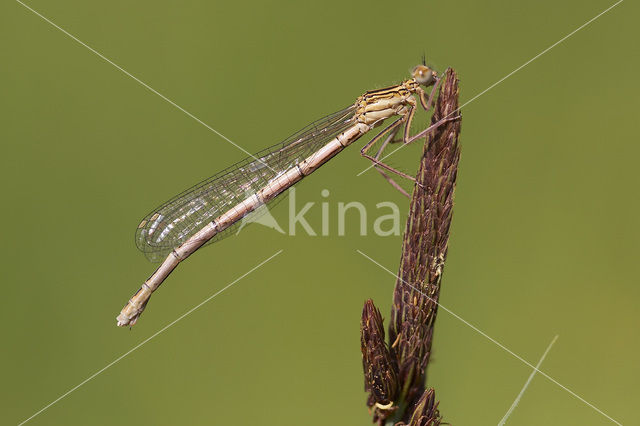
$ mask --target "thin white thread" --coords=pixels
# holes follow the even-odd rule
[[[82,386],[136,350],[166,330],[223,292],[251,273],[265,264],[284,251],[281,249],[270,257],[265,260],[217,292],[210,296],[200,303],[143,341],[108,364],[104,367],[84,380],[38,411],[28,418],[21,422],[18,426],[22,426]]]
[[[587,401],[571,390],[557,381],[547,374],[540,370],[520,356],[484,332],[461,317],[434,299],[431,298],[412,285],[403,280],[394,273],[364,253],[359,250],[355,250],[360,254],[381,268],[402,281],[408,286],[415,290],[436,304],[450,314],[489,340],[514,357],[533,369],[537,372],[581,401],[611,421],[621,426],[623,425],[617,421],[592,404]]]
[[[625,0],[620,0],[609,7],[559,40],[548,47],[500,79],[453,111],[443,118],[444,119],[461,110],[461,109],[489,91],[528,65],[576,33],[581,30],[624,1]],[[388,154],[382,157],[380,161],[392,155],[399,150],[403,148],[406,144],[401,144],[400,146]],[[355,176],[359,177],[360,176],[375,166],[372,164]]]
[[[532,371],[520,392],[508,410],[499,423],[498,426],[504,426],[508,418],[512,413],[517,406],[521,399],[524,393],[528,387],[540,366],[546,357],[551,348],[555,343],[559,336],[556,335],[548,346],[536,365],[536,370]]]
[[[22,0],[15,0],[20,4],[57,29],[110,64],[123,73],[137,82],[141,85],[193,119],[246,154],[270,168],[267,164],[252,154],[194,115],[185,109],[138,78],[133,75],[123,68],[105,56],[82,41],[35,10],[21,1]]]

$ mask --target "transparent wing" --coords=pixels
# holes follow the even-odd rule
[[[311,155],[336,136],[354,124],[354,106],[351,106],[314,122],[289,137],[282,142],[259,152],[218,173],[177,195],[161,205],[144,217],[137,228],[135,237],[136,245],[152,263],[160,261],[170,253],[172,249],[180,245],[208,223],[265,186],[272,180]],[[212,239],[208,243],[217,241],[233,233],[234,225]]]

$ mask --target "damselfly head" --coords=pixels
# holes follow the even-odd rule
[[[437,72],[425,65],[418,65],[413,68],[412,73],[412,77],[420,84],[425,86],[429,86],[434,84],[437,77]]]

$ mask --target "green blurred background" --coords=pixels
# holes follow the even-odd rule
[[[401,237],[359,236],[357,215],[350,214],[346,236],[336,236],[337,202],[361,201],[376,218],[376,203],[393,200],[406,210],[407,202],[373,171],[355,177],[368,163],[357,154],[361,141],[298,186],[296,204],[317,203],[306,217],[319,230],[321,201],[331,203],[331,236],[282,235],[258,224],[193,256],[170,277],[133,330],[116,328],[115,315],[154,268],[134,247],[133,232],[141,217],[164,200],[243,157],[243,153],[14,1],[0,5],[2,154],[0,158],[2,190],[2,281],[1,424],[18,424],[277,251],[284,252],[30,421],[34,425],[369,424],[362,385],[359,322],[363,301],[371,296],[388,318],[394,278],[355,251],[360,250],[394,272],[398,267]],[[560,336],[540,369],[624,425],[640,424],[637,406],[640,371],[638,260],[640,249],[638,178],[638,5],[628,0],[464,108],[461,162],[449,254],[441,298],[442,304],[534,365],[555,335]],[[252,153],[272,144],[313,120],[349,104],[364,91],[402,81],[423,53],[441,70],[450,65],[459,71],[463,103],[611,5],[613,1],[320,2],[94,2],[32,0],[27,4]],[[456,425],[496,425],[521,389],[532,369],[441,309],[429,377],[446,420]],[[508,421],[514,425],[565,424],[605,425],[614,423],[539,374]],[[408,169],[416,166],[419,148],[390,161]],[[272,210],[277,220],[286,223],[287,202]]]

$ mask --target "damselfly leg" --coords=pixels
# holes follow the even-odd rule
[[[360,152],[362,156],[370,160],[374,164],[374,168],[396,189],[404,195],[409,197],[408,193],[386,173],[381,169],[384,169],[401,177],[415,182],[415,178],[390,166],[382,161],[384,151],[390,143],[394,143],[402,141],[405,145],[409,144],[418,139],[425,136],[447,122],[457,120],[459,116],[452,117],[443,119],[433,124],[426,129],[413,136],[410,135],[411,126],[415,115],[416,108],[416,104],[415,100],[411,99],[404,115],[399,118],[385,128],[362,148]],[[440,79],[437,79],[427,99],[425,91],[421,88],[417,90],[422,108],[427,112],[432,108]],[[386,135],[387,136],[374,156],[369,155],[368,151]],[[394,139],[404,124],[403,136],[401,140]]]
[[[393,131],[397,132],[399,127],[405,119],[402,117],[394,122],[377,135],[361,149],[361,155],[374,163],[374,168],[380,172],[391,185],[405,195],[408,196],[408,193],[401,188],[393,179],[377,167],[379,167],[389,171],[399,176],[415,182],[415,178],[388,165],[380,160],[385,149],[379,149],[375,157],[368,155],[367,151],[387,133],[391,133],[390,136],[393,136]],[[403,140],[404,144],[409,144],[418,139],[424,137],[446,123],[452,121],[458,120],[461,116],[457,116],[445,118],[431,125],[424,130],[406,140]]]

